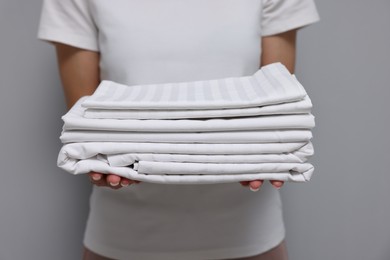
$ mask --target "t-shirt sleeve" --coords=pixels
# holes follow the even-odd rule
[[[38,30],[38,39],[51,42],[57,42],[88,50],[99,51],[98,40],[98,31],[93,19],[89,5],[89,0],[44,0],[43,3],[40,22]]]
[[[267,36],[285,32],[293,29],[297,29],[306,26],[315,22],[319,21],[319,16],[315,4],[313,0],[262,0],[263,4],[261,22],[261,26],[262,36]]]

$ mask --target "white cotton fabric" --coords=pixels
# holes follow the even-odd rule
[[[131,119],[127,120],[105,119],[91,119],[83,117],[84,111],[81,105],[90,99],[88,97],[82,99],[74,105],[68,113],[62,117],[64,121],[64,125],[63,129],[67,131],[72,130],[104,130],[113,132],[118,131],[141,132],[205,132],[226,131],[249,130],[284,129],[308,129],[314,127],[314,116],[309,113],[302,114],[274,115],[255,116],[251,117],[230,118],[194,119],[156,120],[135,120]]]
[[[93,171],[105,173],[114,173],[127,178],[154,183],[189,184],[201,184],[226,183],[257,179],[277,179],[287,181],[304,182],[310,180],[314,169],[311,164],[305,163],[313,153],[313,147],[311,142],[291,143],[233,144],[175,144],[153,143],[130,143],[92,142],[90,143],[73,143],[65,145],[61,150],[58,159],[58,165],[65,170],[74,174],[83,174]],[[129,154],[131,152],[136,154]]]
[[[143,167],[136,170],[126,167],[110,167],[105,163],[100,160],[90,158],[79,162],[72,170],[81,172],[87,170],[91,171],[92,169],[102,173],[111,173],[137,180],[160,184],[203,184],[230,183],[236,183],[240,181],[247,181],[257,179],[280,180],[285,181],[304,182],[310,180],[312,174],[314,169],[310,164],[305,164],[306,167],[299,172],[294,171],[295,168],[291,169],[279,170],[277,172],[273,169],[268,171],[264,170],[255,172],[236,174],[228,174],[224,173],[195,175],[195,174],[184,175],[180,176],[167,174],[167,172],[158,175],[158,172],[160,165],[153,167],[154,162],[140,162],[141,166],[137,163],[137,167]],[[168,168],[172,170],[177,170],[176,173],[181,170],[184,166],[173,167],[171,162]],[[287,167],[292,167],[291,165],[287,165]]]
[[[219,143],[241,144],[260,143],[283,142],[296,142],[309,141],[313,135],[310,130],[303,129],[301,130],[272,130],[246,131],[214,132],[188,133],[177,133],[169,132],[165,133],[145,132],[116,132],[104,131],[64,131],[60,138],[63,143],[82,142],[149,142],[172,143],[185,143],[189,144],[196,143],[210,143],[214,144]]]
[[[133,153],[116,154],[101,156],[103,160],[108,162],[109,166],[127,166],[139,161],[177,162],[186,162],[209,163],[234,163],[238,164],[249,163],[268,163],[284,161],[285,162],[303,162],[307,160],[307,158],[313,154],[313,150],[309,151],[298,150],[291,153],[275,154],[268,154],[232,155],[210,155],[188,154],[166,154],[144,153],[139,154]]]
[[[245,0],[241,1],[209,0],[153,0],[137,1],[119,0],[114,2],[99,0],[44,0],[38,38],[48,41],[53,41],[100,53],[100,79],[127,85],[137,85],[181,82],[232,77],[250,76],[258,70],[261,52],[261,36],[271,35],[308,25],[318,20],[318,15],[312,0]],[[156,183],[144,182],[125,189],[116,190],[94,187],[90,202],[90,211],[84,238],[85,247],[103,256],[115,259],[156,259],[160,260],[185,259],[232,259],[259,254],[272,248],[281,242],[285,235],[280,197],[278,191],[265,184],[258,193],[253,193],[236,183],[229,183],[202,185],[192,184],[183,185],[179,184],[162,185]],[[188,145],[184,143],[126,143],[126,149],[118,142],[109,144],[115,149],[119,148],[128,153],[128,144],[136,154],[155,152],[161,154],[171,151],[185,155],[203,152],[203,156],[224,151],[233,155],[238,151],[258,151],[260,144],[196,144]],[[283,148],[294,152],[305,144],[276,144],[261,144],[262,150],[277,154]],[[68,154],[91,153],[85,145],[92,145],[97,143],[69,143],[62,148]],[[150,118],[150,113],[156,116],[152,119],[164,119],[167,110],[152,111],[142,111],[137,118],[131,110],[132,119]],[[183,118],[183,111],[177,110],[172,118]],[[253,115],[261,115],[263,107],[255,107]],[[230,108],[232,115],[239,116],[239,111]],[[104,156],[99,155],[96,159],[103,160]],[[98,145],[93,145],[98,150],[103,148]],[[196,117],[200,111],[193,111]],[[128,118],[117,113],[118,117]],[[131,112],[122,110],[122,114]],[[216,116],[221,116],[210,110]]]
[[[110,109],[111,110],[89,108],[91,109],[85,109],[84,114],[84,118],[107,119],[172,119],[195,118],[241,117],[246,116],[270,115],[277,114],[302,114],[311,112],[312,104],[310,98],[306,95],[303,99],[295,102],[284,103],[273,105],[254,107],[235,109],[217,109],[187,110],[181,110],[177,109],[173,110],[165,110],[161,109],[155,110],[142,110]]]
[[[141,143],[133,142],[129,143],[121,142],[118,143],[114,142],[82,142],[76,143],[65,144],[60,151],[60,158],[61,154],[75,158],[84,159],[101,154],[116,154],[127,153],[130,151],[137,153],[151,153],[184,154],[209,155],[215,155],[219,154],[224,155],[228,155],[273,154],[280,154],[284,152],[291,153],[295,151],[300,150],[304,147],[304,152],[308,149],[313,149],[309,145],[310,143],[301,142],[291,143],[285,143],[233,144],[192,144],[190,145],[186,143]]]
[[[311,113],[262,115],[249,117],[186,119],[93,119],[84,117],[85,112],[90,106],[108,110],[115,108],[111,113],[123,109],[155,109],[162,108],[168,110],[188,108],[188,110],[243,108],[282,104],[303,100],[307,94],[302,86],[292,74],[280,63],[274,63],[261,68],[253,76],[200,81],[181,83],[182,90],[179,85],[174,89],[170,83],[130,86],[109,82],[110,88],[105,81],[100,84],[94,94],[80,99],[63,118],[64,124],[61,140],[64,144],[71,143],[97,142],[99,146],[109,142],[166,143],[185,143],[189,146],[196,143],[207,144],[239,144],[245,152],[245,144],[274,144],[300,142],[310,142],[312,135],[310,129],[315,126],[314,117]],[[148,160],[144,158],[121,166],[112,164],[107,158],[114,154],[119,157],[123,154],[116,149],[109,154],[100,153],[92,157],[78,157],[70,158],[65,151],[60,152],[58,165],[75,175],[92,171],[117,174],[126,178],[155,183],[174,184],[186,184],[225,183],[258,179],[292,181],[301,182],[310,180],[314,168],[311,164],[302,162],[287,162],[283,160],[266,163],[233,163],[225,160],[213,162],[187,162]],[[226,99],[217,100],[226,94],[225,92],[235,93]],[[252,94],[238,95],[240,90],[244,91],[252,90]],[[245,85],[250,77],[256,83]],[[289,152],[282,148],[278,155]],[[230,82],[230,84],[215,83],[215,82]],[[131,149],[125,153],[135,153]],[[78,146],[83,152],[85,147]],[[176,93],[185,93],[182,97]],[[156,102],[156,108],[151,105]],[[221,151],[222,156],[227,152]],[[208,92],[215,95],[208,96]],[[209,92],[204,86],[210,88]]]
[[[312,169],[312,165],[308,163],[269,163],[247,164],[217,163],[188,163],[166,162],[160,162],[140,161],[133,164],[133,169],[139,173],[147,174],[170,175],[201,175],[223,175],[238,175],[250,173],[256,174],[257,173],[281,173],[302,174]]]
[[[92,96],[83,102],[82,106],[87,108],[112,109],[152,109],[156,110],[161,109],[184,109],[188,110],[197,109],[224,109],[233,108],[256,107],[267,105],[271,105],[302,100],[306,96],[306,92],[300,83],[289,72],[286,67],[279,63],[274,63],[263,67],[250,76],[236,77],[228,77],[219,79],[196,81],[167,83],[129,86],[109,81],[103,81],[99,86]]]

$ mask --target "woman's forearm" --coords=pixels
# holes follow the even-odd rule
[[[272,63],[276,62],[280,62],[284,64],[288,68],[291,73],[294,73],[296,54],[296,38],[297,30],[291,30],[289,31],[275,35],[263,37],[262,40],[262,46],[261,65],[263,66]]]
[[[80,97],[87,95],[91,95],[95,90],[100,82],[99,63],[99,53],[97,52],[81,49],[59,43],[55,43],[57,55],[59,70],[68,110]]]

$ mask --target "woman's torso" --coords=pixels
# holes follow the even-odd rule
[[[284,230],[279,193],[267,184],[256,194],[238,184],[180,185],[166,185],[143,183],[116,191],[105,188],[94,188],[91,198],[91,209],[85,237],[85,244],[93,250],[99,248],[104,252],[110,251],[114,255],[130,255],[137,259],[176,259],[190,259],[188,252],[193,252],[194,259],[204,259],[212,256],[243,255],[268,249],[283,238]],[[261,44],[261,0],[135,0],[131,1],[121,0],[112,1],[96,0],[89,3],[98,32],[99,48],[101,55],[101,78],[129,85],[211,79],[225,77],[250,75],[259,68]]]

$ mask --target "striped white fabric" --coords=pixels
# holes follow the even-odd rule
[[[169,110],[220,109],[255,107],[292,102],[301,100],[307,95],[303,87],[287,69],[280,63],[275,63],[263,67],[251,76],[225,78],[212,80],[184,82],[180,82],[129,86],[120,84],[110,81],[103,81],[92,96],[83,102],[84,107],[90,109],[121,109],[158,110],[162,109]]]
[[[150,132],[203,132],[226,131],[238,131],[274,129],[309,129],[314,127],[315,123],[313,115],[309,113],[297,114],[291,114],[283,115],[283,114],[246,117],[222,118],[200,119],[149,120],[139,120],[131,119],[127,120],[105,119],[91,119],[83,117],[84,109],[81,105],[89,97],[83,97],[75,104],[67,114],[62,117],[64,124],[63,130],[90,130],[94,131],[103,130],[109,131]]]
[[[161,109],[157,110],[122,109],[101,109],[89,108],[84,110],[83,117],[93,119],[180,119],[187,118],[185,119],[202,118],[218,118],[254,116],[264,115],[287,114],[293,114],[310,113],[312,106],[311,99],[307,95],[301,100],[288,103],[283,103],[274,105],[244,108],[220,109],[183,110],[165,110]]]
[[[92,171],[115,174],[131,179],[155,183],[192,184],[222,183],[260,179],[302,182],[310,180],[315,167],[306,161],[314,154],[311,129],[315,126],[314,117],[311,113],[312,104],[303,87],[280,62],[263,67],[251,76],[200,81],[127,86],[113,82],[103,81],[93,95],[81,98],[63,118],[64,124],[60,139],[64,144],[58,156],[58,166],[73,174],[84,174]]]

